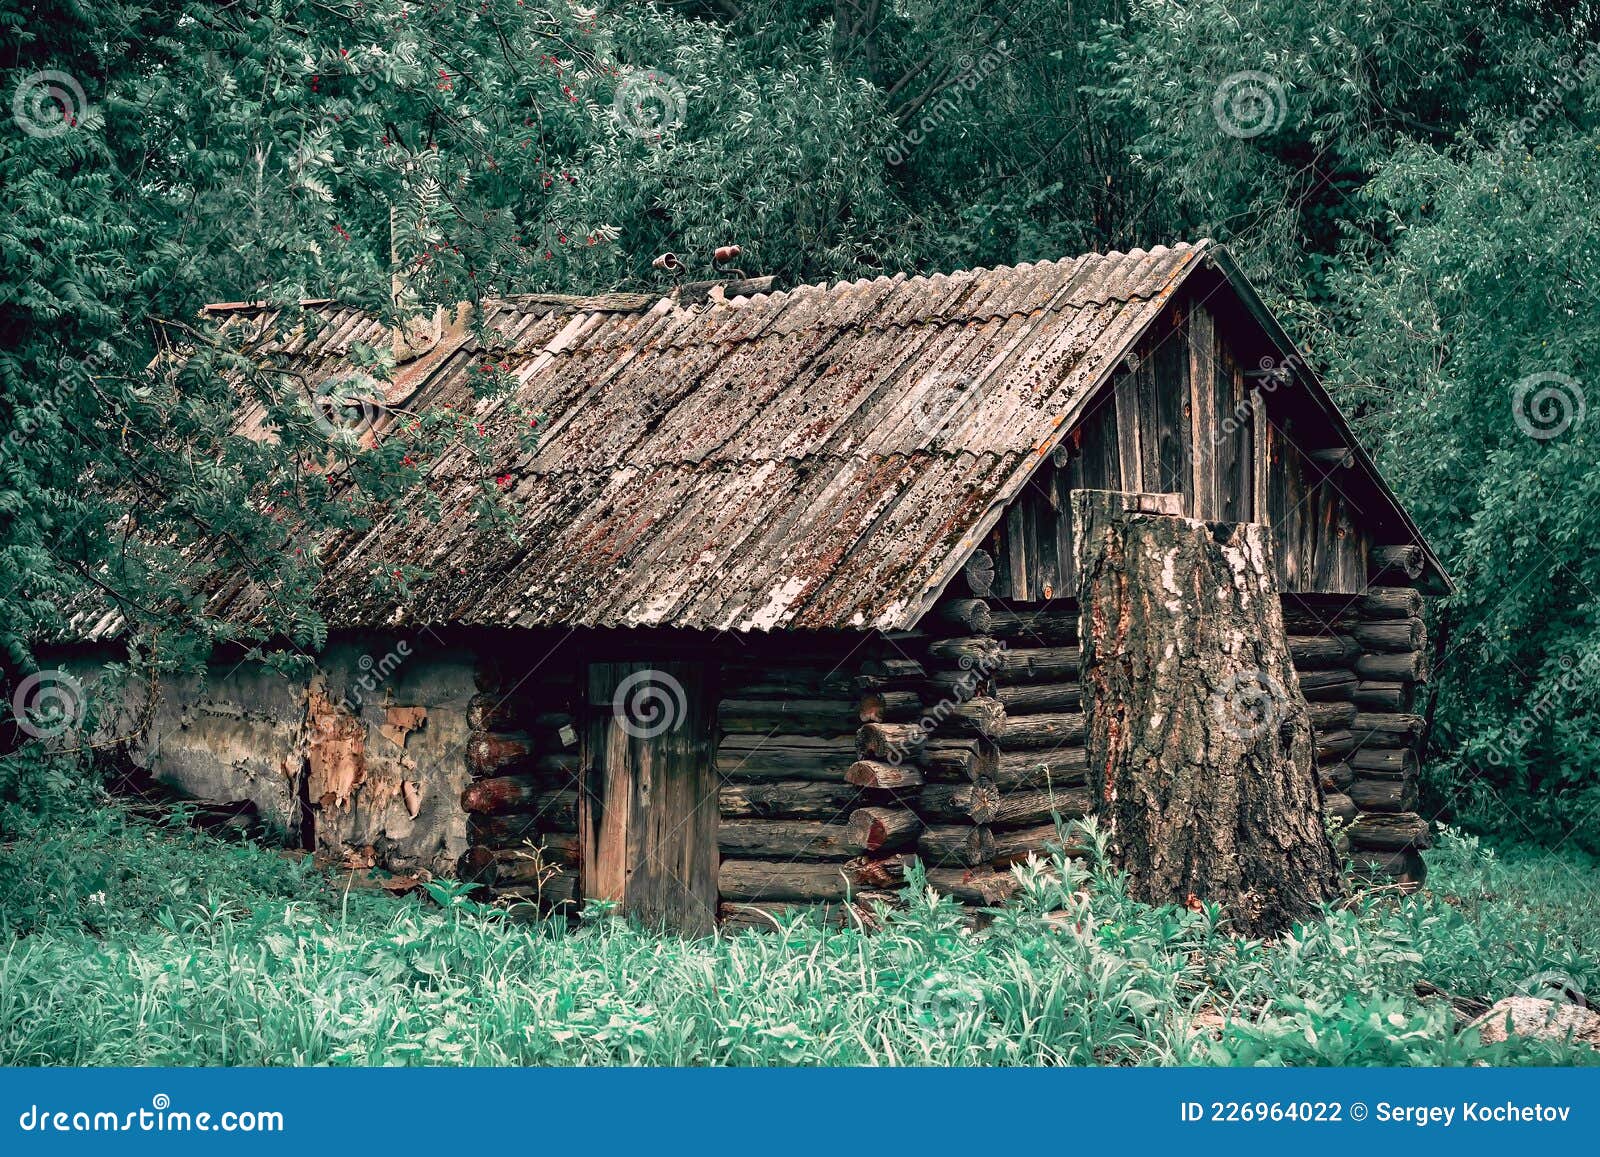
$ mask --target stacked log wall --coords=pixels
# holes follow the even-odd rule
[[[1423,882],[1427,868],[1420,853],[1431,844],[1431,825],[1417,812],[1421,758],[1427,737],[1426,696],[1431,674],[1431,650],[1425,618],[1425,600],[1417,585],[1425,560],[1416,546],[1384,547],[1373,552],[1370,586],[1356,605],[1352,633],[1359,650],[1354,666],[1358,679],[1353,701],[1358,709],[1351,726],[1353,783],[1349,793],[1357,809],[1349,834],[1357,870],[1377,880],[1387,879],[1410,888]]]
[[[853,677],[860,658],[844,646],[811,646],[789,639],[782,648],[733,656],[721,665],[717,760],[719,781],[719,922],[725,930],[774,928],[777,920],[802,912],[838,925],[847,919],[846,905],[864,890],[849,865],[873,839],[903,843],[914,835],[888,833],[867,805],[876,802],[846,778],[854,757],[860,709]]]
[[[916,850],[950,892],[984,905],[1011,891],[1007,883],[989,878],[1034,854],[1044,860],[1060,844],[1055,819],[1070,820],[1089,813],[1076,601],[1064,599],[1032,604],[973,599],[941,605],[929,619],[934,635],[924,643],[926,740],[906,762],[923,783],[903,795],[926,825]],[[1339,822],[1339,852],[1352,857],[1357,871],[1415,885],[1425,872],[1418,852],[1427,844],[1427,826],[1414,811],[1423,719],[1413,711],[1427,671],[1426,634],[1420,622],[1421,596],[1414,588],[1396,588],[1388,551],[1375,552],[1374,584],[1364,596],[1289,594],[1282,597],[1292,660],[1313,723],[1317,768],[1329,815]],[[895,738],[908,744],[914,732],[877,727],[863,730],[863,758],[879,758]],[[889,779],[888,771],[860,768],[855,777]],[[983,634],[948,634],[981,619]]]
[[[851,643],[786,638],[782,645],[724,656],[718,668],[719,918],[725,927],[765,927],[798,909],[840,923],[900,889],[912,857],[922,859],[932,886],[972,906],[995,904],[1015,890],[1010,868],[1032,854],[1045,858],[1057,843],[1056,816],[1069,820],[1090,812],[1076,602],[1066,598],[1025,604],[980,593],[994,574],[981,553],[960,581],[965,588],[938,605],[915,633]],[[1284,595],[1291,654],[1315,727],[1318,768],[1329,812],[1345,823],[1345,848],[1361,869],[1411,883],[1420,880],[1428,827],[1414,811],[1422,730],[1418,691],[1427,675],[1427,642],[1410,554],[1378,549],[1366,595]],[[468,710],[470,781],[462,795],[470,842],[461,872],[485,885],[488,898],[566,908],[579,897],[577,686],[575,667],[523,681],[484,674]]]
[[[1078,685],[1077,610],[1069,600],[1020,609],[985,596],[994,569],[982,552],[965,574],[966,594],[942,601],[925,620],[923,634],[899,641],[900,649],[917,658],[861,676],[864,722],[858,737],[859,762],[850,770],[854,783],[892,790],[922,824],[914,849],[935,889],[975,907],[996,904],[1016,890],[1010,867],[1033,853],[1043,856],[1057,840],[1055,817],[1079,817],[1088,811],[1081,690]],[[874,707],[893,691],[911,691],[919,698],[917,718],[889,719]],[[872,879],[895,876],[895,867],[874,863],[866,870]]]
[[[578,825],[579,741],[575,714],[580,693],[575,669],[566,665],[543,669],[525,678],[511,678],[498,665],[484,664],[478,675],[479,693],[469,702],[467,761],[471,779],[460,799],[468,818],[468,850],[460,865],[462,878],[484,886],[476,898],[511,904],[534,904],[543,912],[573,912],[581,895]]]
[[[1421,884],[1427,870],[1420,854],[1430,842],[1429,824],[1415,811],[1426,724],[1420,709],[1430,672],[1424,598],[1416,585],[1423,559],[1415,546],[1375,549],[1369,586],[1361,596],[1285,596],[1285,616],[1302,691],[1313,709],[1319,764],[1328,811],[1342,823],[1341,851],[1348,853],[1359,876],[1409,887]]]
[[[1351,851],[1345,830],[1355,817],[1357,810],[1348,793],[1355,777],[1349,760],[1354,746],[1351,728],[1357,712],[1353,696],[1359,681],[1353,668],[1359,649],[1350,632],[1355,617],[1352,601],[1349,595],[1283,595],[1283,617],[1289,640],[1289,648],[1300,689],[1311,716],[1315,754],[1326,814],[1336,821],[1341,832],[1335,841],[1342,859]]]
[[[994,633],[1005,648],[995,674],[996,694],[1007,715],[997,740],[999,765],[995,779],[1000,798],[993,823],[995,838],[993,866],[1003,872],[1032,855],[1045,859],[1061,843],[1056,823],[1083,817],[1092,810],[1087,785],[1086,729],[1080,681],[1079,612],[1075,599],[1057,599],[1043,604],[998,606],[994,612]]]

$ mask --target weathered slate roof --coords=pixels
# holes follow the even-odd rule
[[[317,601],[333,626],[670,627],[711,630],[904,629],[914,625],[1075,417],[1211,247],[1202,242],[989,270],[844,282],[694,305],[635,295],[511,298],[486,306],[489,342],[460,332],[397,372],[386,399],[412,413],[445,404],[472,413],[495,448],[488,471],[464,448],[432,465],[425,482],[444,511],[431,520],[407,502],[367,533],[322,543],[326,574]],[[277,353],[312,385],[346,372],[351,343],[385,344],[390,335],[374,318],[327,303],[316,303],[324,322],[313,338],[278,339]],[[519,410],[546,416],[537,450],[524,454],[506,401],[474,402],[470,379],[486,360],[510,368]],[[209,611],[236,621],[256,619],[270,595],[253,585],[224,579],[210,593]],[[474,515],[484,478],[508,476],[495,497],[516,522],[515,535]],[[375,591],[372,574],[408,563],[429,573],[402,595]],[[250,319],[271,335],[273,317],[250,305],[212,308]]]

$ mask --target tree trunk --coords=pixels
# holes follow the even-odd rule
[[[1126,496],[1079,490],[1073,495],[1083,619],[1082,680],[1088,724],[1087,749],[1092,800],[1135,897],[1152,903],[1214,901],[1225,905],[1237,930],[1251,936],[1276,934],[1314,911],[1338,889],[1338,863],[1324,826],[1320,785],[1314,771],[1312,731],[1290,656],[1266,525],[1220,524],[1132,511]]]

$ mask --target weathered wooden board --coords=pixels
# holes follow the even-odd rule
[[[1181,514],[1224,522],[1265,521],[1272,525],[1278,578],[1283,591],[1358,594],[1365,589],[1372,530],[1344,491],[1350,477],[1347,456],[1326,444],[1336,433],[1305,406],[1304,389],[1291,372],[1272,363],[1243,362],[1233,348],[1233,336],[1201,302],[1179,303],[1151,329],[1087,408],[1074,429],[997,524],[984,544],[997,560],[996,596],[1033,603],[1075,590],[1077,575],[1068,495],[1074,488],[1178,494]]]
[[[623,911],[645,924],[691,935],[709,934],[714,924],[718,897],[718,778],[712,750],[712,716],[703,664],[697,662],[591,663],[588,673],[585,785],[579,807],[583,896],[620,902]]]

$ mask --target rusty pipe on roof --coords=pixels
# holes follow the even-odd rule
[[[658,256],[651,263],[653,268],[669,272],[678,272],[684,269],[684,265],[675,253],[669,251]]]

